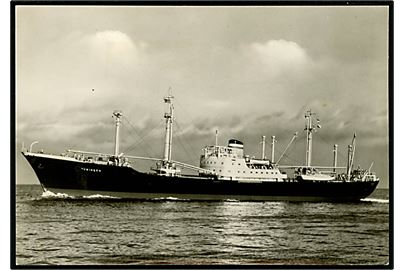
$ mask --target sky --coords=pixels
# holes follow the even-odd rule
[[[99,152],[114,153],[114,121],[111,116],[114,109],[121,109],[124,114],[121,143],[121,151],[129,155],[161,157],[163,153],[164,131],[164,107],[163,98],[170,90],[174,97],[175,114],[173,159],[198,166],[201,149],[215,142],[215,130],[219,129],[219,143],[225,145],[231,137],[245,142],[245,153],[259,157],[261,136],[266,135],[268,143],[266,155],[270,156],[270,137],[276,135],[276,160],[280,155],[296,131],[300,136],[280,163],[287,165],[300,165],[305,163],[304,113],[309,109],[316,113],[322,126],[314,135],[313,165],[332,166],[334,143],[339,145],[338,166],[346,166],[347,147],[355,132],[357,139],[355,164],[367,169],[373,161],[373,169],[381,179],[379,187],[388,188],[388,8],[359,6],[341,7],[184,7],[18,6],[16,13],[16,149],[20,149],[23,142],[27,146],[34,141],[40,141],[34,148],[58,154],[69,148]],[[27,162],[17,154],[17,183],[39,183]]]

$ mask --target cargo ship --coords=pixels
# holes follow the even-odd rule
[[[281,166],[274,156],[275,136],[271,136],[271,159],[265,158],[265,136],[262,136],[262,158],[257,158],[244,154],[244,143],[237,139],[229,139],[227,146],[218,145],[218,133],[215,134],[215,144],[204,148],[200,157],[200,167],[172,160],[172,146],[174,111],[173,98],[170,94],[163,98],[167,108],[164,114],[165,122],[164,153],[162,158],[136,156],[126,155],[120,152],[120,128],[123,115],[121,111],[114,111],[115,125],[115,148],[113,154],[83,151],[70,149],[59,155],[43,153],[43,151],[34,152],[33,147],[36,142],[32,143],[28,149],[22,148],[22,153],[33,169],[44,191],[66,194],[77,198],[94,195],[99,195],[130,199],[156,199],[173,198],[195,200],[283,201],[316,201],[349,202],[358,201],[370,195],[376,188],[380,179],[371,171],[372,165],[367,170],[353,169],[356,135],[348,147],[347,166],[337,168],[337,145],[334,145],[333,156],[333,166],[329,167],[313,166],[311,161],[312,157],[312,139],[314,131],[320,127],[319,120],[314,119],[315,114],[310,110],[305,113],[306,153],[306,165]],[[130,163],[134,160],[147,160],[156,162],[156,166],[147,172],[141,171]],[[181,172],[185,169],[195,171],[187,175]],[[289,143],[288,148],[297,136],[297,132]]]

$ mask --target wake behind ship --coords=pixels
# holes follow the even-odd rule
[[[167,111],[164,115],[166,122],[164,152],[163,158],[142,157],[119,154],[119,138],[122,112],[114,111],[116,125],[114,154],[70,150],[60,155],[33,153],[31,145],[29,150],[23,148],[22,153],[32,167],[44,190],[78,197],[98,194],[122,198],[146,199],[163,198],[174,198],[198,200],[225,200],[230,199],[252,201],[275,201],[279,200],[296,201],[357,201],[370,195],[379,183],[379,179],[371,170],[372,164],[368,170],[353,169],[355,150],[355,135],[348,149],[347,167],[337,167],[337,145],[334,146],[334,163],[332,167],[312,166],[312,136],[319,124],[313,120],[314,113],[309,111],[305,114],[306,124],[306,166],[280,166],[274,157],[275,137],[272,136],[271,160],[265,157],[265,136],[262,137],[262,157],[258,159],[244,154],[244,144],[236,139],[230,139],[227,146],[218,146],[216,133],[215,145],[205,147],[200,158],[200,166],[198,167],[173,160],[171,156],[172,150],[173,118],[173,96],[169,95],[163,99],[167,105]],[[133,167],[129,161],[138,159],[156,161],[158,165],[149,172],[142,172]],[[181,168],[195,170],[195,174],[182,174]],[[297,134],[290,141],[290,146]],[[286,170],[293,170],[287,175]]]

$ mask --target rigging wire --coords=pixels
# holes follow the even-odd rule
[[[189,159],[189,161],[193,161],[193,158],[189,151],[187,149],[182,142],[180,138],[180,136],[174,137],[176,140],[177,141],[178,141],[181,146],[182,147],[186,154]],[[184,137],[184,141],[188,144],[188,146],[194,154],[194,156],[196,156],[195,153],[196,154],[192,147],[190,145]],[[174,122],[178,130],[182,130],[181,129],[179,125],[175,120]]]
[[[122,118],[128,123],[128,124],[136,134],[139,137],[138,142],[142,141],[143,143],[142,147],[143,146],[144,146],[150,149],[150,147],[143,139],[138,133],[136,130],[136,129],[129,120],[125,117]],[[141,148],[148,154],[146,155],[150,155],[149,151],[145,148]],[[133,136],[133,134],[129,128],[128,130],[131,136]],[[126,128],[127,128],[126,125],[122,125]],[[127,146],[127,149],[123,152],[126,152],[128,148]]]
[[[145,138],[151,134],[153,132],[159,127],[160,127],[163,120],[162,118],[155,126],[142,136],[140,136],[140,139],[125,149],[125,152],[129,152],[133,150],[142,142],[147,145],[149,146],[145,140],[143,139]],[[125,117],[124,119],[130,123]],[[154,152],[153,149],[152,152]],[[133,128],[132,124],[131,125]]]
[[[184,135],[183,137],[185,142],[189,148],[193,153],[195,157],[196,155],[197,157],[198,153],[196,153],[194,149],[191,145],[191,144],[185,137]],[[179,131],[180,130],[185,130],[181,128],[180,124],[176,121],[174,121],[175,124]]]
[[[85,149],[89,147],[85,147],[89,145],[83,142],[85,141],[81,140],[77,140],[79,141],[77,142],[76,143],[72,145],[67,147],[65,150],[71,149],[75,149],[78,148]],[[115,120],[111,119],[110,118],[110,122],[111,126],[115,125]],[[102,122],[101,122],[101,123],[105,124]]]
[[[185,118],[189,118],[187,119],[189,123],[194,125],[194,123],[189,116],[190,115],[187,111],[186,109],[182,104],[178,98],[176,100],[176,105],[179,105],[180,109],[184,111],[186,113],[182,114],[187,117]],[[192,147],[190,142],[183,136],[184,140],[184,141],[186,145],[189,149],[190,150],[191,148],[191,151],[194,156],[198,156],[200,154],[196,152],[193,147]],[[180,123],[174,119],[173,123],[174,122],[177,128],[177,129],[181,130],[185,130],[180,126]]]
[[[318,136],[324,143],[329,144],[320,134],[317,134],[317,138]],[[342,158],[344,161],[346,158],[346,156],[342,155],[341,152],[338,151],[338,157]]]
[[[286,153],[285,155],[285,159],[283,158],[285,161],[289,160],[295,164],[299,164],[301,162],[293,158],[288,154],[290,153]],[[291,151],[287,151],[290,152],[296,152],[297,145],[298,141],[302,140],[302,136],[301,138],[298,139],[300,140],[295,141],[292,147]]]
[[[150,153],[147,148],[151,149],[149,148],[151,147],[147,144],[142,140],[141,140],[139,135],[135,132],[138,137],[138,141],[142,141],[143,143],[142,145],[141,143],[141,148],[149,157],[150,155]],[[126,129],[124,130],[128,130],[129,134],[133,137],[133,132],[125,125],[121,125]],[[122,152],[127,152],[128,146],[127,148]],[[134,145],[132,144],[131,144],[130,147]],[[137,144],[136,146],[138,146]]]
[[[300,162],[295,159],[290,157],[289,153],[293,152],[297,152],[295,150],[298,143],[298,142],[302,141],[304,137],[302,136],[301,136],[303,131],[299,131],[296,136],[296,138],[293,143],[292,146],[292,151],[291,148],[289,149],[285,152],[283,157],[281,157],[280,161],[277,163],[281,163],[281,161],[285,161],[285,159],[288,159],[295,163],[299,163]]]

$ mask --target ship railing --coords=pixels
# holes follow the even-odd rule
[[[114,155],[102,153],[94,152],[84,151],[78,150],[68,149],[65,151],[69,153],[84,154],[96,156],[109,157],[114,156]]]
[[[345,169],[348,167],[342,167],[324,166],[309,166],[301,165],[303,166],[291,165],[279,165],[277,166],[278,168],[289,169],[307,168],[322,169]]]
[[[113,155],[109,154],[94,152],[78,150],[68,149],[66,151],[67,153],[71,153],[73,154],[72,158],[73,158],[80,161],[87,162],[105,164],[114,164],[124,166],[128,166],[128,162],[122,158],[122,156],[117,157]]]
[[[177,161],[173,160],[169,161],[174,165],[179,165],[177,166],[200,172],[202,172],[207,174],[216,175],[215,173],[210,170],[205,169],[192,165]],[[146,157],[138,156],[130,156],[121,154],[117,157],[120,158],[126,158],[140,160],[158,161],[161,162],[167,161],[161,158]],[[67,152],[76,153],[86,154],[91,155],[100,156],[109,158],[110,157],[115,157],[114,155],[102,153],[93,152],[76,150],[68,149]]]
[[[205,155],[212,155],[210,154],[219,155],[230,155],[234,154],[233,148],[225,146],[206,146],[203,150]]]

